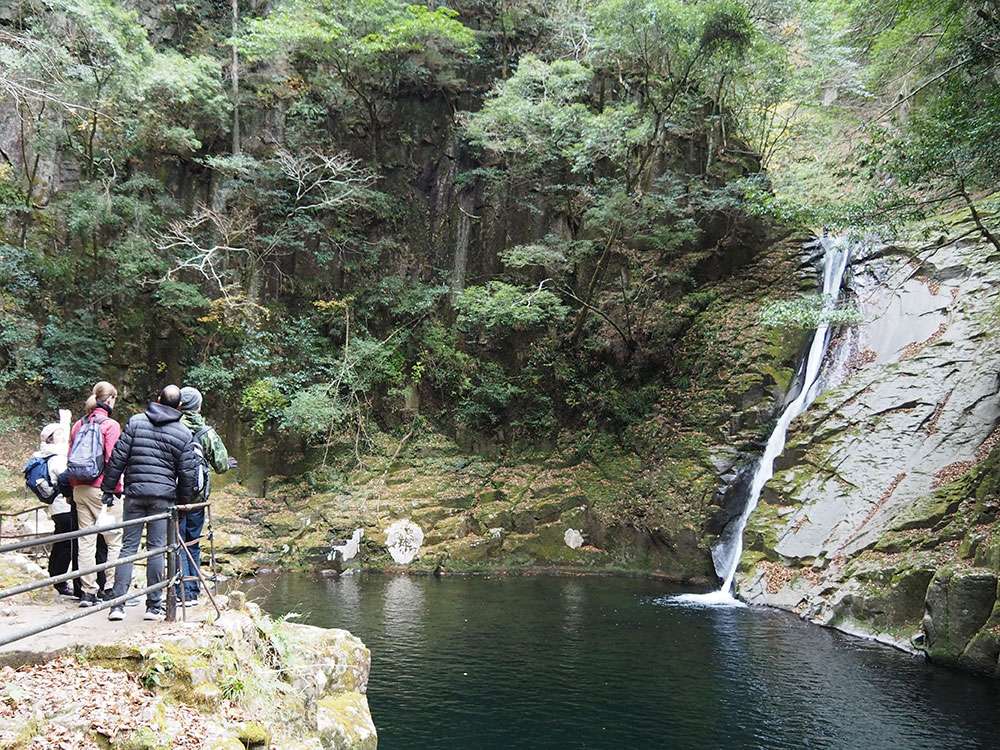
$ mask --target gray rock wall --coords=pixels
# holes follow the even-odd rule
[[[927,653],[938,661],[987,672],[997,672],[995,622],[997,556],[992,554],[998,524],[987,463],[996,442],[1000,420],[1000,352],[997,321],[1000,305],[1000,259],[959,225],[952,234],[967,236],[930,245],[884,248],[854,261],[851,288],[865,321],[852,332],[842,332],[840,350],[830,358],[825,394],[794,425],[787,448],[749,526],[738,589],[749,602],[787,608],[815,621]]]

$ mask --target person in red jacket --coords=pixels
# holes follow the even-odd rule
[[[85,407],[85,416],[76,422],[71,429],[70,446],[74,445],[77,435],[85,422],[98,421],[102,437],[104,462],[107,466],[121,433],[121,426],[111,416],[118,394],[116,388],[108,382],[100,381],[94,387]],[[105,507],[101,489],[103,474],[88,483],[71,480],[80,529],[95,526],[101,510]],[[97,535],[92,534],[79,537],[78,564],[81,570],[95,566]],[[81,575],[82,591],[79,607],[91,607],[98,603],[98,589],[97,574]],[[107,562],[113,562],[118,559],[122,544],[123,533],[120,528],[102,534],[107,545]],[[109,598],[114,584],[115,567],[107,570],[107,582],[102,597]],[[120,501],[107,508],[117,523],[122,521],[122,505]],[[123,489],[120,479],[115,493],[120,495]]]

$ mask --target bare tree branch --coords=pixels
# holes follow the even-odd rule
[[[275,160],[283,174],[292,184],[295,191],[296,211],[312,211],[353,208],[361,206],[377,178],[375,173],[363,166],[361,161],[343,151],[329,156],[311,148],[298,155],[283,149],[275,155]]]
[[[230,272],[232,255],[242,255],[250,262],[258,259],[249,247],[253,226],[252,220],[238,212],[223,214],[202,206],[194,215],[170,223],[167,230],[158,240],[157,249],[180,257],[179,262],[165,274],[164,280],[173,278],[177,274],[186,270],[195,272],[216,285],[224,298],[229,299],[233,285]]]

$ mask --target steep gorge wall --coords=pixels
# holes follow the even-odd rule
[[[865,322],[848,336],[828,376],[831,386],[795,425],[787,447],[748,527],[738,586],[747,601],[789,609],[819,623],[871,635],[910,649],[924,649],[933,660],[1000,675],[1000,604],[997,597],[1000,539],[997,442],[1000,419],[1000,354],[997,319],[1000,302],[1000,258],[957,218],[944,236],[929,245],[898,245],[854,259],[851,285]]]
[[[774,415],[791,386],[805,336],[769,328],[759,321],[767,301],[816,289],[816,266],[797,238],[773,243],[727,277],[703,287],[698,307],[690,300],[663,306],[662,323],[673,340],[670,380],[659,387],[657,403],[645,419],[620,435],[568,430],[553,436],[550,444],[476,453],[440,433],[424,432],[403,443],[386,435],[379,455],[365,455],[337,487],[316,486],[308,476],[317,473],[321,455],[309,454],[301,459],[302,471],[288,470],[217,495],[219,524],[228,532],[215,540],[226,561],[249,568],[325,562],[334,541],[348,539],[357,527],[365,530],[358,565],[378,567],[392,565],[384,545],[387,526],[404,517],[413,520],[424,532],[424,544],[412,569],[454,571],[555,565],[582,569],[651,572],[708,586],[716,580],[709,550],[719,530],[739,509],[739,482],[762,448]],[[564,540],[568,528],[583,532],[584,545],[572,549]]]

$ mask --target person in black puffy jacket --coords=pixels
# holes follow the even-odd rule
[[[180,389],[174,385],[167,385],[160,393],[157,401],[149,405],[145,412],[133,416],[128,422],[105,469],[102,487],[106,504],[113,500],[113,493],[120,476],[124,473],[125,504],[123,517],[125,521],[161,513],[169,509],[171,505],[190,503],[195,484],[198,462],[191,432],[180,421]],[[167,519],[159,520],[125,527],[121,558],[137,554],[143,526],[147,532],[147,550],[166,546]],[[147,593],[145,620],[163,620],[162,590]],[[147,560],[147,587],[164,581],[164,556],[157,555]],[[131,583],[133,565],[126,563],[121,566],[115,579],[114,599],[126,595]],[[119,605],[110,609],[109,620],[124,620],[124,607]]]

